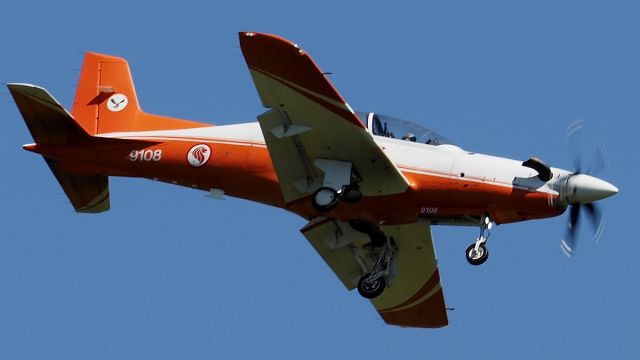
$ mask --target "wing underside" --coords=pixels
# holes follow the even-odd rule
[[[402,225],[383,226],[379,228],[388,236],[394,239],[395,247],[393,269],[388,280],[388,288],[378,297],[371,301],[385,323],[408,327],[437,328],[446,326],[448,322],[438,268],[429,226],[422,222]],[[367,235],[354,230],[348,224],[334,219],[318,218],[306,225],[301,231],[306,238],[338,277],[346,288],[350,290],[355,288],[361,276],[365,274],[367,269],[371,269],[375,260],[375,255],[363,245],[369,242]]]
[[[404,193],[410,185],[376,142],[360,120],[307,53],[291,42],[273,35],[254,33],[240,33],[240,45],[262,103],[269,110],[257,117],[278,179],[284,200],[288,203],[310,195],[321,186],[329,186],[336,190],[343,186],[356,186],[364,197]],[[371,301],[386,323],[404,326],[433,328],[447,326],[447,317],[429,225],[416,223],[394,226],[379,226],[387,237],[394,239],[394,254],[390,273],[386,276],[387,288],[382,294]],[[374,249],[362,246],[370,241],[369,236],[355,230],[345,222],[328,218],[316,218],[301,230],[348,290],[356,287],[359,279],[372,268],[378,255]]]
[[[387,195],[404,192],[409,187],[403,176],[375,142],[362,123],[311,58],[294,44],[275,36],[255,33],[240,33],[240,42],[243,53],[262,103],[268,110],[258,118],[281,188],[284,199],[288,202],[307,196],[325,182],[327,176],[321,162],[329,160],[352,165],[359,182],[358,186],[363,196]]]

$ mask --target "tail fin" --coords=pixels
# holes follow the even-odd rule
[[[170,130],[211,126],[206,124],[147,114],[140,109],[127,62],[121,58],[93,53],[86,53],[71,114],[43,88],[26,84],[8,84],[9,89],[34,139],[37,144],[25,145],[25,149],[43,154],[46,161],[77,212],[100,212],[109,210],[109,198],[108,175],[83,172],[76,170],[71,161],[47,155],[42,149],[63,148],[74,145],[110,141],[122,142],[135,140],[107,139],[93,135],[104,133],[153,130]]]
[[[206,124],[147,114],[142,111],[137,98],[128,63],[124,58],[88,52],[85,55],[72,111],[74,117],[89,134],[93,135],[105,133],[134,131],[157,130],[167,130],[211,126]]]
[[[124,59],[112,56],[86,52],[72,110],[72,114],[87,132],[92,135],[104,133],[130,130],[137,114],[140,110],[128,64]]]
[[[27,84],[7,84],[9,89],[23,117],[28,128],[37,144],[45,146],[63,146],[90,140],[91,136],[81,127],[56,99],[43,88]],[[43,156],[76,211],[84,213],[93,213],[106,211],[110,209],[108,176],[97,174],[80,174],[64,171],[64,161],[56,160]],[[28,150],[34,145],[25,145]]]

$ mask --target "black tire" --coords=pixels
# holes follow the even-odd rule
[[[386,288],[386,284],[385,279],[381,277],[376,280],[371,284],[365,281],[371,274],[365,274],[358,282],[357,288],[360,295],[365,298],[370,299],[376,298],[382,294]]]
[[[319,212],[327,212],[335,208],[338,202],[339,198],[338,194],[335,190],[328,187],[321,187],[313,193],[312,200],[312,207]],[[328,204],[319,204],[316,199],[316,198],[320,192],[329,192],[329,190],[332,194],[333,198]]]
[[[479,252],[481,252],[480,256],[474,256],[473,251],[474,253],[475,244],[471,244],[466,250],[465,255],[467,260],[470,264],[475,266],[480,265],[486,262],[489,256],[489,252],[484,243],[479,246]]]

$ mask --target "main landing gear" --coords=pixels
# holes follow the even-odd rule
[[[361,192],[353,185],[342,186],[342,189],[337,191],[329,187],[321,187],[312,195],[312,205],[314,209],[320,212],[327,212],[335,208],[339,200],[350,203],[358,202],[362,197]]]
[[[312,204],[315,210],[322,212],[326,212],[332,210],[337,205],[339,197],[338,193],[334,189],[327,187],[320,187],[313,195],[312,200]]]
[[[492,226],[492,222],[488,216],[483,216],[481,220],[480,229],[480,234],[476,241],[467,248],[465,253],[467,261],[472,265],[480,265],[484,263],[488,258],[489,252],[486,246],[486,242],[489,237]],[[486,236],[484,235],[486,230]]]
[[[335,208],[339,200],[350,203],[354,203],[363,198],[357,184],[363,180],[351,162],[329,159],[318,158],[313,161],[313,165],[322,172],[322,186],[313,193],[311,201],[314,209],[319,212],[327,212]]]
[[[370,271],[360,257],[355,255],[365,274],[359,279],[357,286],[359,294],[365,298],[372,299],[381,295],[389,284],[390,276],[392,272],[394,260],[394,255],[396,247],[393,237],[387,237],[377,224],[363,219],[351,219],[349,222],[350,227],[359,232],[366,234],[369,238],[370,242],[362,246],[375,260],[374,265]]]
[[[386,239],[386,241],[384,246],[378,256],[377,260],[371,272],[362,276],[358,282],[357,287],[359,293],[363,298],[372,299],[378,297],[383,293],[387,285],[386,278],[391,272],[393,257],[393,251],[392,246],[393,238]]]

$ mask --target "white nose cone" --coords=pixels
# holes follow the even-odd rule
[[[568,193],[567,198],[568,202],[572,204],[585,204],[604,199],[618,193],[618,188],[611,184],[605,181],[586,174],[577,174],[570,177],[568,180],[566,188]]]

